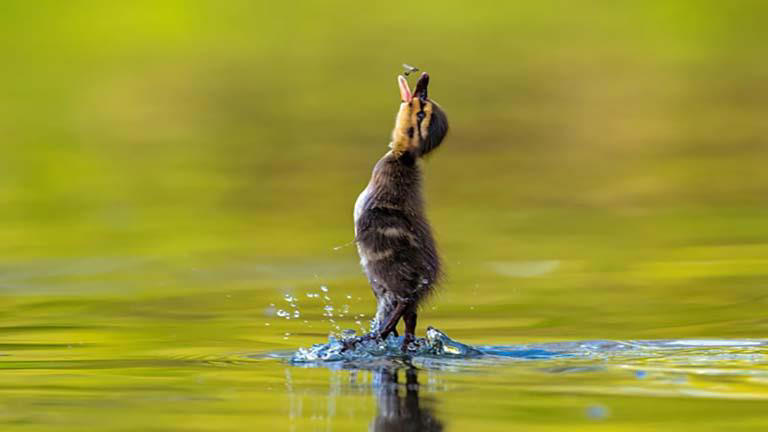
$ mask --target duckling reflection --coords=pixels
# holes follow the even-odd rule
[[[404,389],[398,384],[398,369],[383,369],[374,371],[374,386],[378,403],[376,416],[373,421],[369,430],[376,432],[400,432],[443,431],[443,424],[429,407],[431,401],[427,399],[422,399],[419,394],[418,370],[412,367],[404,369],[406,381]]]

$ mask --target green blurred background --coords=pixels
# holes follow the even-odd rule
[[[765,337],[768,300],[768,55],[768,3],[762,1],[312,2],[229,1],[9,2],[0,3],[0,203],[0,314],[3,318],[0,350],[12,364],[66,360],[173,358],[284,349],[320,342],[334,326],[324,318],[321,299],[305,297],[328,285],[336,310],[348,304],[350,313],[335,320],[344,327],[354,326],[355,315],[371,313],[374,304],[352,246],[333,249],[352,240],[352,206],[387,144],[399,100],[395,77],[404,61],[418,66],[432,75],[431,96],[445,108],[452,126],[449,138],[425,166],[428,209],[445,258],[448,277],[442,290],[423,311],[421,324],[433,324],[466,342],[483,343],[604,338]],[[301,319],[276,318],[285,294],[297,296]]]

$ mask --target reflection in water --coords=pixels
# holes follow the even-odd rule
[[[384,369],[375,371],[374,386],[376,390],[377,405],[377,414],[369,429],[378,432],[411,431],[443,431],[442,422],[436,418],[434,413],[429,407],[431,401],[422,399],[419,392],[420,386],[418,379],[418,370],[409,366],[405,371],[406,382],[403,390],[398,382],[398,369]]]
[[[294,387],[293,368],[285,368],[285,385],[289,396],[288,427],[290,431],[307,430],[307,425],[312,430],[333,431],[335,422],[350,418],[356,418],[362,414],[360,405],[348,404],[348,396],[365,397],[375,396],[377,405],[373,418],[369,423],[369,430],[378,432],[403,431],[444,431],[443,422],[437,418],[432,408],[435,402],[433,398],[424,396],[424,390],[432,394],[441,384],[428,370],[420,370],[407,361],[398,360],[381,362],[363,366],[340,362],[303,364],[300,368],[329,368],[328,392],[320,398],[315,398],[316,393],[310,390]],[[427,382],[428,388],[423,387],[419,381],[419,373],[427,374],[421,378]]]

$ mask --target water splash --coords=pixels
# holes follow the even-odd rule
[[[345,342],[355,337],[355,331],[348,329],[343,331],[339,338],[332,335],[326,344],[316,344],[309,348],[300,348],[291,358],[292,363],[351,361],[372,361],[394,357],[413,357],[426,356],[446,358],[470,358],[483,355],[482,352],[471,346],[455,341],[439,330],[431,327],[427,330],[427,338],[418,338],[409,344],[405,353],[401,348],[403,337],[390,336],[384,340],[368,340],[357,343],[354,347],[345,350]]]
[[[270,303],[269,307],[264,310],[263,315],[289,321],[301,321],[309,328],[313,328],[313,321],[306,319],[311,316],[314,309],[319,307],[323,321],[329,325],[329,333],[339,338],[342,331],[342,322],[351,321],[364,331],[362,320],[366,314],[355,314],[348,302],[338,305],[334,304],[334,300],[331,296],[331,290],[328,285],[319,285],[317,291],[311,290],[301,294],[293,292],[293,288],[289,288],[281,295],[287,306],[283,308],[277,307],[274,303]],[[347,294],[345,299],[349,300],[353,299],[352,295]],[[283,335],[285,341],[288,335]],[[265,323],[266,327],[271,324]]]

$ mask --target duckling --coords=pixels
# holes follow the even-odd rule
[[[447,117],[441,108],[428,97],[429,74],[422,73],[412,94],[405,77],[398,75],[401,101],[388,151],[375,165],[370,181],[357,200],[354,209],[355,239],[361,263],[377,301],[377,308],[370,334],[352,341],[351,345],[363,339],[384,339],[391,333],[397,334],[396,328],[401,317],[405,324],[405,335],[402,345],[403,352],[414,338],[419,305],[433,291],[441,276],[440,260],[430,225],[425,216],[421,184],[422,176],[420,160],[433,151],[441,144],[448,131]]]

